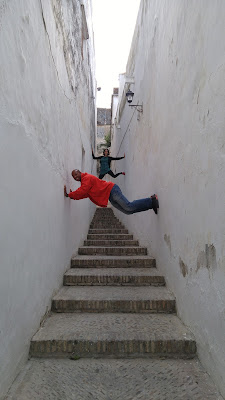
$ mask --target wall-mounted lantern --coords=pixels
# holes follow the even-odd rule
[[[128,90],[126,94],[127,101],[128,103],[132,103],[134,94],[131,90]],[[143,113],[143,105],[137,104],[138,105],[129,104],[130,107],[135,107],[137,111]]]
[[[129,102],[130,104],[133,100],[134,93],[130,90],[129,89],[127,93],[126,94],[128,104]]]

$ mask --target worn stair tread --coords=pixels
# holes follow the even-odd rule
[[[136,240],[134,239],[132,234],[88,234],[87,236],[87,240]]]
[[[96,239],[89,239],[84,241],[84,247],[88,246],[89,247],[106,247],[104,246],[111,247],[125,247],[129,246],[134,247],[139,247],[139,243],[137,240],[131,239],[133,240],[125,239]]]
[[[115,228],[122,229],[126,229],[124,225],[120,222],[108,222],[110,223],[104,222],[102,222],[98,221],[100,222],[95,222],[90,224],[90,228],[93,229],[95,229],[99,227],[99,229],[102,228],[108,229],[111,228],[109,229]]]
[[[79,286],[66,286],[61,288],[59,292],[53,297],[53,301],[66,301],[71,300],[80,301],[84,300],[89,301],[109,301],[113,300],[118,301],[143,301],[147,300],[154,301],[161,300],[159,301],[173,300],[175,299],[173,295],[167,288],[163,287],[146,286],[140,287],[141,286],[133,287],[123,287],[97,286],[87,286],[83,287]]]
[[[156,268],[156,262],[155,258],[143,255],[139,256],[140,255],[131,255],[127,256],[125,255],[115,256],[117,255],[109,256],[97,254],[92,255],[73,255],[71,262],[71,268],[82,267],[91,267],[95,266],[102,267],[110,267],[119,268],[117,267],[131,268],[131,266],[138,268],[145,266],[152,268]]]
[[[124,249],[125,248],[130,249],[130,245],[129,247],[123,246],[109,246],[112,248],[116,248],[116,249],[120,248]],[[139,249],[137,250],[142,249],[146,249],[146,247],[142,246],[132,246],[132,248]],[[97,247],[100,248],[104,248],[104,246],[88,246],[88,248],[93,249]],[[87,246],[80,246],[79,249],[87,248]]]
[[[125,260],[123,261],[131,260],[135,260],[139,261],[146,260],[156,260],[154,259],[156,258],[145,255],[147,256],[140,256],[136,255],[132,256],[114,256],[96,255],[89,255],[91,256],[85,255],[73,255],[72,258],[72,260],[103,260],[107,261],[107,260],[111,261],[116,260]]]
[[[140,254],[147,255],[147,249],[146,247],[136,246],[80,246],[78,249],[78,254],[84,255],[87,254],[92,255],[96,254],[121,255],[125,255]]]
[[[5,400],[97,400],[138,400],[210,400],[223,400],[211,379],[197,360],[163,359],[110,359],[82,359],[76,360],[75,365],[69,359],[35,359],[29,360],[26,369],[23,368],[20,378],[13,385]]]
[[[78,268],[72,268],[64,274],[64,285],[77,285],[84,286],[88,285],[105,286],[119,286],[136,285],[141,286],[150,285],[161,286],[165,286],[165,280],[164,276],[159,274],[157,270],[147,267],[143,268]]]
[[[119,313],[104,314],[86,313],[73,314],[69,313],[62,314],[53,314],[45,320],[42,326],[36,334],[32,337],[32,342],[38,341],[61,340],[86,340],[95,342],[100,341],[111,341],[134,340],[143,341],[147,340],[162,341],[166,340],[187,341],[195,341],[193,334],[190,331],[180,320],[175,314],[139,314],[133,313],[129,314]]]
[[[92,229],[90,228],[88,232],[88,234],[129,234],[129,231],[126,229],[111,229],[113,228],[106,229],[102,228],[96,229]]]
[[[116,255],[120,256],[125,255],[125,256],[134,255],[147,255],[147,248],[135,246],[129,246],[125,247],[115,246],[114,247],[108,246],[101,247],[95,246],[96,247],[88,246],[80,247],[78,250],[78,254],[83,255],[96,255],[100,254],[105,255]]]
[[[117,275],[124,276],[154,276],[165,277],[159,273],[156,269],[148,268],[150,267],[135,269],[137,268],[128,268],[96,268],[72,268],[67,271],[64,275],[65,276],[98,276],[119,276]]]

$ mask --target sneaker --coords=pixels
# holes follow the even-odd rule
[[[122,172],[123,175],[125,175],[125,172]]]
[[[157,213],[157,209],[159,208],[159,204],[157,195],[155,194],[151,196],[152,202],[152,207],[155,213],[156,215]]]

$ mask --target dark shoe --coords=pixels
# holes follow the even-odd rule
[[[157,213],[157,209],[159,208],[159,204],[157,195],[155,194],[151,196],[152,202],[152,207],[155,213],[156,215]]]

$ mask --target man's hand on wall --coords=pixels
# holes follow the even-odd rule
[[[66,189],[66,185],[64,185],[64,196],[67,197],[68,197],[68,195]]]

